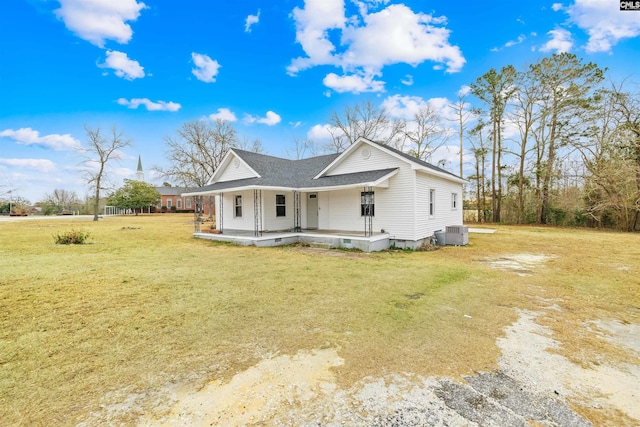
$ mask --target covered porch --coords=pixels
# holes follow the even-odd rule
[[[306,243],[312,246],[330,248],[360,249],[364,252],[370,252],[388,249],[391,244],[391,236],[387,233],[376,233],[366,236],[364,232],[333,230],[314,230],[304,229],[296,231],[263,232],[258,236],[253,231],[243,230],[231,230],[227,229],[222,233],[217,234],[202,232],[195,232],[194,237],[205,239],[232,243],[244,246],[271,247],[299,243]]]

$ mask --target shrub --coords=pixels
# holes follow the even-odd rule
[[[75,230],[64,232],[59,232],[53,235],[54,240],[55,244],[62,244],[66,245],[73,244],[84,244],[89,237],[91,233]]]

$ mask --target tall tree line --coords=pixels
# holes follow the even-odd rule
[[[422,107],[409,119],[393,118],[390,112],[369,102],[347,107],[341,112],[335,111],[329,119],[332,141],[326,151],[342,151],[362,136],[380,143],[390,145],[420,159],[429,161],[433,152],[457,132],[460,145],[460,175],[463,170],[463,141],[467,147],[467,174],[468,184],[467,208],[475,210],[479,221],[613,227],[626,230],[640,230],[640,93],[627,91],[622,85],[604,81],[606,71],[569,53],[552,54],[519,69],[511,65],[488,71],[471,83],[469,100],[459,94],[457,102],[451,104],[455,125],[445,125],[443,115],[428,105]]]
[[[628,92],[622,86],[605,81],[605,71],[592,62],[586,63],[573,54],[563,53],[547,57],[519,71],[510,66],[497,71],[492,69],[470,86],[478,101],[482,118],[469,134],[476,163],[476,173],[469,177],[477,189],[474,202],[479,212],[479,218],[520,223],[603,226],[632,231],[640,229],[640,97],[637,92]],[[487,154],[491,159],[490,179],[485,179],[484,164]],[[491,204],[488,208],[481,195],[489,193]]]

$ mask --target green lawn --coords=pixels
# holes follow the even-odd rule
[[[468,247],[448,247],[432,252],[386,252],[370,254],[340,252],[341,256],[329,256],[300,247],[261,248],[243,247],[192,239],[191,215],[169,214],[135,217],[110,217],[97,222],[69,219],[0,222],[0,419],[3,425],[73,425],[85,419],[89,413],[139,392],[151,407],[155,391],[172,382],[228,379],[270,354],[294,354],[302,349],[335,348],[346,363],[336,370],[339,382],[345,386],[368,375],[401,372],[455,376],[496,367],[499,353],[495,340],[517,317],[514,307],[542,310],[542,298],[555,300],[563,310],[546,311],[542,319],[564,345],[560,352],[586,367],[603,355],[612,360],[629,358],[583,330],[583,322],[596,318],[611,318],[640,324],[640,238],[638,234],[528,227],[499,227],[496,234],[471,234]],[[527,276],[491,268],[490,259],[518,253],[541,254],[553,257]],[[73,229],[91,232],[88,245],[54,246],[52,234]],[[139,414],[128,414],[121,422],[134,421]]]

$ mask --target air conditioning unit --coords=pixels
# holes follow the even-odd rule
[[[448,226],[445,228],[446,240],[446,244],[449,245],[462,246],[468,244],[468,226],[458,225]]]

